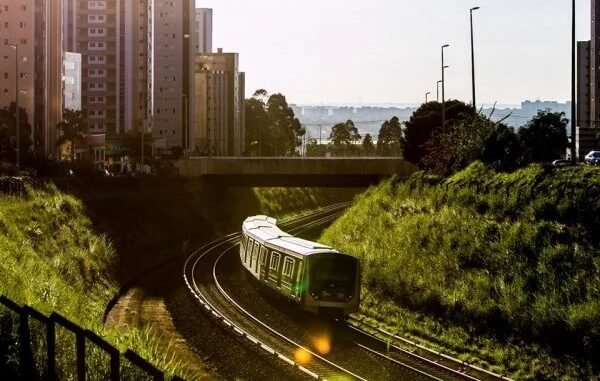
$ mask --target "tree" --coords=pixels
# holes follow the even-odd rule
[[[495,124],[486,117],[478,114],[476,114],[469,119],[455,123],[453,126],[444,133],[439,130],[435,132],[433,137],[426,145],[427,155],[421,160],[420,166],[443,176],[447,176],[463,169],[474,161],[481,159],[483,148],[487,139],[495,128]]]
[[[566,128],[569,121],[565,117],[565,113],[561,112],[553,112],[550,109],[538,111],[537,115],[532,118],[525,126],[520,129],[518,134],[521,145],[523,149],[522,159],[522,163],[526,164],[534,162],[550,162],[559,157],[565,154],[568,143]]]
[[[372,136],[371,135],[367,133],[364,138],[362,143],[363,149],[364,152],[366,156],[372,156],[375,152],[376,151]]]
[[[394,117],[389,121],[385,121],[382,125],[380,129],[377,144],[377,151],[379,155],[386,156],[400,156],[402,152],[403,133],[401,123],[398,117]]]
[[[256,156],[292,156],[297,154],[297,149],[302,143],[301,137],[305,135],[305,130],[282,94],[276,94],[269,96],[267,92],[261,89],[256,91],[252,98],[246,100],[245,105],[246,117],[246,137],[247,155]]]
[[[361,137],[353,121],[349,120],[344,123],[338,123],[333,127],[329,138],[333,146],[334,152],[340,155],[352,154],[354,143],[360,141]]]
[[[440,134],[444,130],[441,128],[442,120],[442,107],[441,103],[435,102],[429,102],[422,105],[414,112],[409,121],[405,123],[405,127],[403,142],[403,153],[405,158],[415,164],[419,164],[424,157],[429,154],[431,149],[435,147],[431,144],[427,144],[437,130]],[[446,102],[446,132],[450,131],[452,127],[463,121],[468,120],[476,114],[475,109],[471,106],[457,100],[451,100]]]
[[[301,137],[305,135],[306,131],[302,126],[298,118],[295,117],[293,110],[288,104],[284,95],[280,94],[275,94],[270,96],[267,102],[267,113],[269,120],[269,131],[268,142],[263,137],[263,142],[267,143],[270,155],[279,156],[293,156],[297,155],[297,148],[302,145],[302,141]]]
[[[513,128],[512,128],[500,123],[494,129],[487,138],[484,144],[481,160],[499,170],[507,171],[516,168],[521,151],[519,139]]]
[[[132,157],[141,157],[142,139],[141,132],[134,133],[129,133],[124,136],[122,142],[123,147],[127,154]],[[149,158],[152,152],[152,147],[153,137],[152,133],[144,133],[144,154]]]
[[[16,162],[16,103],[12,102],[9,106],[0,109],[0,161],[9,162]],[[20,127],[19,131],[20,143],[20,151],[21,157],[25,156],[32,144],[31,137],[31,127],[28,122],[29,118],[26,109],[19,107]]]
[[[57,129],[61,132],[61,136],[58,139],[56,144],[59,146],[70,142],[71,150],[71,162],[75,161],[75,142],[85,143],[85,135],[87,132],[87,119],[82,111],[66,109],[63,113],[63,120],[57,124]]]

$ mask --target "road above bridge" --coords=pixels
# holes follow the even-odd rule
[[[178,162],[178,168],[181,176],[189,178],[201,178],[207,181],[223,185],[238,186],[292,186],[315,187],[362,187],[379,183],[382,179],[396,175],[403,177],[407,177],[416,171],[416,167],[402,158],[310,158],[288,157],[191,157]]]

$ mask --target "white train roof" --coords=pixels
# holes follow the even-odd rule
[[[271,245],[302,255],[308,255],[320,253],[339,253],[329,246],[295,237],[277,227],[277,220],[267,216],[261,215],[247,218],[243,224],[244,229],[250,234],[262,241],[267,242]]]

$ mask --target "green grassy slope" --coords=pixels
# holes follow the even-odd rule
[[[121,286],[152,266],[174,256],[182,256],[199,243],[239,229],[244,218],[249,214],[266,213],[282,218],[288,213],[297,213],[343,197],[333,190],[218,188],[196,182],[178,180],[72,179],[40,190],[32,190],[27,198],[22,199],[0,196],[0,293],[21,304],[27,304],[47,314],[56,311],[82,326],[100,334],[122,349],[131,348],[168,373],[185,375],[184,368],[172,359],[151,329],[131,329],[124,332],[103,327],[102,320],[107,304]],[[69,364],[73,353],[59,352],[59,364]],[[6,312],[0,308],[0,327],[8,318]],[[0,341],[0,356],[12,344]]]
[[[61,193],[52,185],[43,190],[32,191],[27,199],[0,197],[0,276],[0,293],[21,304],[27,304],[47,314],[56,311],[78,324],[102,335],[122,350],[129,348],[136,350],[150,361],[171,374],[184,374],[180,365],[171,360],[159,346],[155,336],[148,330],[131,330],[120,333],[104,329],[102,319],[106,304],[119,287],[114,276],[117,254],[107,237],[96,232],[81,202],[74,197]],[[71,367],[74,353],[60,344],[70,341],[69,335],[61,331],[58,335],[58,367],[61,376],[66,377],[73,371]],[[4,327],[11,318],[7,311],[0,311],[0,318]],[[33,326],[33,336],[42,339],[41,327]],[[16,363],[9,363],[7,368],[1,368],[10,374],[16,370]],[[100,354],[94,352],[88,360],[93,364],[100,359]],[[10,355],[10,346],[1,348],[0,352]],[[133,376],[132,370],[125,369],[125,375]],[[103,373],[100,369],[95,376],[101,379]]]
[[[364,313],[385,320],[393,328],[468,359],[501,372],[508,372],[519,378],[545,379],[588,377],[598,372],[596,359],[600,356],[600,249],[599,244],[600,170],[584,167],[557,169],[534,166],[509,174],[499,174],[478,163],[444,182],[417,174],[406,183],[386,182],[364,194],[349,212],[324,233],[323,241],[361,258],[364,268]]]

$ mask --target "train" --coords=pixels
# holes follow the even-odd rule
[[[361,272],[359,260],[353,256],[341,253],[328,246],[296,237],[281,230],[277,225],[277,221],[269,216],[250,216],[243,222],[240,249],[240,260],[247,273],[257,281],[293,302],[301,309],[315,314],[342,317],[358,311],[360,302],[360,280]]]

